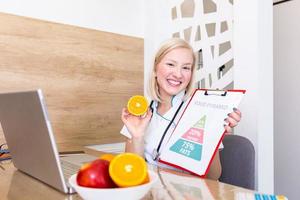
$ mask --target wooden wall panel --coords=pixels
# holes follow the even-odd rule
[[[103,143],[123,140],[119,133],[122,126],[120,116],[122,107],[126,105],[128,98],[135,94],[143,94],[143,39],[60,24],[0,13],[0,92],[27,90],[39,88],[43,90],[56,139],[60,151],[76,150],[81,149],[82,145]],[[0,137],[0,142],[4,140],[2,131]]]

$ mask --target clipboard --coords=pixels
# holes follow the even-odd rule
[[[247,90],[219,90],[197,89],[194,92],[186,106],[173,132],[169,138],[165,146],[162,150],[160,155],[159,162],[187,171],[198,176],[203,177],[207,174],[210,165],[214,156],[217,151],[225,133],[224,124],[224,119],[227,118],[228,113],[233,112],[233,108],[237,108]]]

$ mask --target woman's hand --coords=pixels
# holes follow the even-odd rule
[[[130,114],[126,108],[123,108],[121,116],[121,118],[124,124],[125,125],[132,136],[134,138],[140,138],[144,136],[145,132],[151,118],[152,114],[151,109],[148,109],[147,113],[143,116],[137,116]]]
[[[228,116],[225,120],[225,121],[227,124],[226,126],[225,124],[225,129],[227,134],[233,133],[232,132],[232,128],[236,126],[237,126],[237,125],[241,119],[241,113],[236,107],[235,109],[234,107],[233,112],[229,113]]]

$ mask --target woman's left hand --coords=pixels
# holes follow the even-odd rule
[[[227,124],[225,126],[226,133],[228,134],[232,133],[232,128],[236,126],[237,126],[237,125],[241,119],[241,114],[240,110],[239,110],[235,108],[234,107],[233,112],[229,113],[227,119],[226,117],[225,121]]]

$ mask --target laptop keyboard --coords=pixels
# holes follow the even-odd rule
[[[77,165],[64,160],[61,160],[62,169],[63,171],[64,176],[68,181],[68,178],[72,176],[72,175],[77,173],[79,171],[80,167],[80,166]]]

